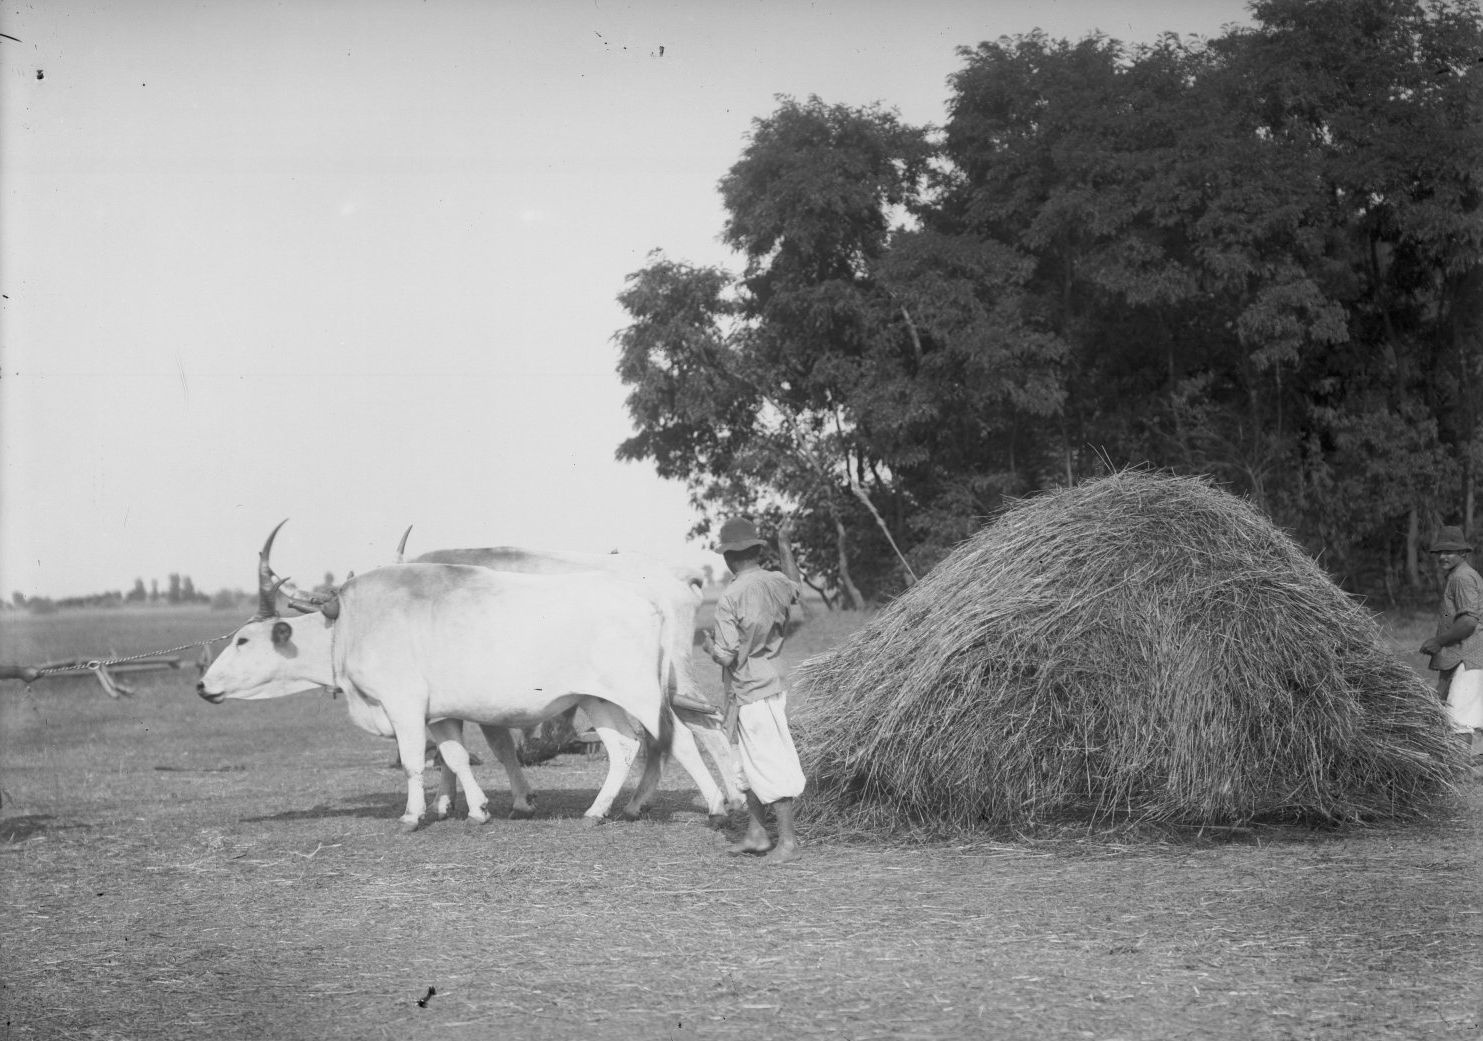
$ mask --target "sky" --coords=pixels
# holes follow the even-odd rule
[[[274,549],[275,569],[303,584],[392,562],[402,530],[414,526],[407,550],[493,545],[600,552],[621,548],[681,564],[716,560],[686,534],[697,519],[683,485],[613,456],[631,430],[613,337],[627,324],[616,296],[656,249],[673,261],[741,269],[719,238],[725,217],[717,187],[779,95],[849,105],[883,104],[914,125],[942,123],[958,47],[1035,30],[1076,41],[1096,31],[1134,43],[1171,31],[1209,36],[1251,19],[1239,0],[904,0],[833,3],[796,0],[293,0],[39,0],[0,7],[0,197],[0,596],[80,596],[188,574],[199,591],[254,587],[256,554],[271,527],[288,517]]]

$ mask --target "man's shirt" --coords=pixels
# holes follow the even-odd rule
[[[777,572],[751,568],[735,578],[717,603],[715,615],[714,658],[723,664],[723,676],[727,693],[743,703],[751,703],[783,692],[782,674],[777,661],[784,642],[784,631],[791,607],[799,602],[801,591],[798,584]]]
[[[1462,615],[1470,615],[1476,624],[1473,633],[1459,644],[1443,646],[1432,659],[1431,668],[1438,671],[1444,671],[1462,664],[1471,669],[1483,669],[1483,577],[1467,563],[1463,561],[1448,574],[1438,618],[1437,635],[1443,633]]]

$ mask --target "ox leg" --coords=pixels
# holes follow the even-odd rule
[[[400,820],[405,829],[415,829],[421,822],[426,806],[423,777],[426,741],[426,720],[420,716],[404,720],[393,720],[393,726],[403,769],[407,779],[407,799],[405,811]]]
[[[706,766],[690,730],[675,717],[671,755],[693,779],[705,802],[708,814],[713,824],[723,821],[727,815],[725,800]],[[650,753],[646,758],[645,769],[638,787],[624,814],[625,818],[635,819],[649,804],[657,788],[662,773],[662,756]]]
[[[455,803],[457,788],[457,775],[445,756],[440,756],[439,784],[432,810],[433,819],[442,820],[449,816]]]
[[[482,823],[488,821],[487,798],[472,773],[470,758],[462,739],[463,721],[451,720],[440,720],[429,725],[443,763],[439,792],[435,806],[435,813],[438,819],[446,818],[451,810],[456,792],[455,777],[463,786],[467,799],[470,819]]]
[[[638,753],[639,743],[634,726],[627,713],[611,703],[597,699],[583,700],[581,707],[603,744],[608,758],[608,773],[593,803],[583,814],[589,820],[600,820],[607,815],[617,797]]]
[[[446,819],[450,814],[456,798],[457,786],[457,776],[446,755],[442,755],[439,748],[438,763],[440,768],[439,787],[433,806],[433,817],[438,820]],[[429,724],[428,728],[433,738],[440,740],[438,724]]]
[[[681,712],[677,713],[698,745],[710,759],[719,778],[727,809],[733,811],[745,810],[747,804],[745,794],[738,785],[735,757],[731,744],[718,717]]]
[[[657,789],[662,774],[663,756],[656,753],[651,740],[646,750],[644,770],[639,783],[628,804],[622,812],[622,818],[630,821],[639,819],[648,808]]]
[[[481,725],[481,729],[491,750],[506,772],[512,799],[511,819],[525,819],[534,816],[533,797],[519,761],[516,745],[509,729],[497,726]]]

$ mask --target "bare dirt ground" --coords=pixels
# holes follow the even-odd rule
[[[806,857],[780,869],[727,855],[679,771],[669,770],[657,812],[641,823],[586,826],[579,818],[598,785],[603,764],[570,754],[529,771],[542,800],[535,821],[440,822],[408,836],[397,832],[404,783],[389,745],[353,729],[341,704],[322,694],[211,707],[191,693],[195,669],[135,677],[136,697],[112,702],[87,678],[0,685],[0,857],[4,1039],[16,1038],[983,1038],[1048,1039],[1483,1038],[1478,968],[1483,950],[1483,901],[1479,897],[1483,788],[1472,778],[1424,824],[1149,837],[1078,836],[940,845],[806,833]],[[100,630],[81,619],[6,618],[0,626],[7,661],[58,648],[97,655]],[[127,653],[219,633],[232,619],[204,612],[131,624],[109,619],[109,649]],[[826,618],[795,641],[794,656],[817,652],[853,622]],[[480,770],[498,806],[509,806],[502,776],[488,764]]]

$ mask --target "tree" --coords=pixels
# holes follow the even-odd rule
[[[144,603],[147,598],[147,593],[142,578],[136,578],[134,585],[125,598],[126,602],[133,603]]]
[[[1265,30],[1236,40],[1244,61],[1269,86],[1257,95],[1265,126],[1276,140],[1309,153],[1329,204],[1326,295],[1345,310],[1349,335],[1340,347],[1298,374],[1307,380],[1311,432],[1303,470],[1309,484],[1326,483],[1339,501],[1317,493],[1301,502],[1308,510],[1330,515],[1360,493],[1373,509],[1346,532],[1349,543],[1376,551],[1403,538],[1411,584],[1417,584],[1418,540],[1424,530],[1450,520],[1471,524],[1476,499],[1478,443],[1483,394],[1483,143],[1478,132],[1483,26],[1476,3],[1360,0],[1356,2],[1268,0],[1252,8]],[[1345,450],[1348,431],[1378,424],[1405,428],[1407,437],[1387,436],[1370,486],[1358,491],[1341,478],[1355,466]]]
[[[760,512],[774,520],[801,507],[820,511],[826,523],[802,525],[797,534],[800,564],[843,589],[848,600],[861,603],[877,584],[874,567],[863,593],[852,570],[859,560],[880,556],[886,527],[866,488],[891,494],[886,461],[874,448],[861,394],[870,390],[870,365],[879,348],[879,315],[891,306],[872,278],[872,267],[887,249],[892,212],[913,200],[930,154],[924,135],[877,108],[830,107],[813,97],[804,105],[785,98],[772,118],[755,121],[750,144],[720,186],[729,214],[724,237],[746,257],[746,271],[739,280],[718,269],[694,269],[658,258],[632,277],[620,301],[634,320],[620,335],[620,376],[633,387],[628,408],[640,432],[619,447],[620,458],[654,459],[661,475],[687,479],[695,502],[715,510]]]
[[[899,584],[898,549],[883,511],[898,519],[906,512],[892,468],[902,461],[875,429],[895,401],[876,392],[909,355],[907,331],[878,273],[894,236],[892,220],[906,214],[919,200],[933,152],[927,134],[879,107],[828,106],[814,96],[803,104],[784,97],[771,117],[755,122],[749,145],[719,186],[729,215],[722,237],[745,258],[743,314],[748,318],[746,348],[767,371],[775,439],[793,459],[787,496],[794,505],[822,509],[829,524],[799,529],[801,559],[818,567],[829,545],[834,559],[822,567],[843,590],[849,603]]]
[[[1344,570],[1393,543],[1396,528],[1409,529],[1413,562],[1418,508],[1457,476],[1464,504],[1473,500],[1470,458],[1479,409],[1477,171],[1483,167],[1476,130],[1478,23],[1476,4],[1417,3],[1406,0],[1276,0],[1253,7],[1259,26],[1205,43],[1172,38],[1133,51],[1099,36],[1074,45],[1034,35],[965,51],[944,143],[953,174],[941,195],[939,228],[1017,250],[1033,264],[1023,297],[1031,313],[1045,315],[1069,350],[1062,426],[1067,478],[1105,462],[1077,455],[1082,444],[1115,463],[1152,462],[1215,475],[1300,532]],[[1358,467],[1355,452],[1384,432],[1401,430]]]
[[[912,513],[897,522],[916,541],[912,558],[923,571],[974,530],[981,518],[999,509],[1005,497],[1038,486],[1043,475],[1054,468],[1054,419],[1063,405],[1066,343],[1026,308],[1025,287],[1030,268],[1022,254],[998,244],[930,229],[903,231],[879,266],[880,281],[897,312],[890,326],[905,330],[894,366],[877,364],[874,384],[858,396],[860,412],[870,417],[873,444],[894,473],[897,502],[911,505]]]
[[[1477,132],[1483,31],[1477,0],[1257,0],[1254,25],[1207,40],[1172,35],[1132,49],[1102,35],[1071,43],[1036,33],[962,49],[942,131],[905,126],[892,112],[780,100],[719,186],[727,212],[723,235],[745,264],[740,276],[652,257],[619,297],[632,320],[617,340],[636,434],[619,448],[620,458],[653,460],[662,475],[683,479],[703,512],[800,513],[800,563],[852,601],[889,593],[959,543],[1010,497],[1114,466],[1150,464],[1209,475],[1251,498],[1356,584],[1416,585],[1419,539],[1442,521],[1473,527],[1483,450],[1483,136]]]
[[[763,388],[771,379],[766,365],[749,350],[747,338],[738,329],[739,306],[728,295],[733,282],[719,269],[697,269],[653,256],[649,267],[632,275],[620,301],[633,320],[619,335],[619,376],[632,387],[626,404],[639,432],[618,446],[618,458],[653,460],[661,476],[682,478],[689,484],[694,505],[721,513],[762,513],[776,520],[783,501],[807,501],[817,490],[822,463],[802,439],[798,417]],[[809,549],[800,545],[801,566],[833,574],[833,580],[852,589],[847,557],[831,564],[811,558]]]
[[[1026,316],[1040,316],[1066,348],[1064,402],[1053,431],[1066,481],[1112,460],[1177,462],[1236,480],[1260,495],[1269,474],[1280,467],[1282,401],[1264,393],[1271,368],[1343,335],[1335,310],[1313,303],[1300,254],[1307,244],[1293,229],[1312,201],[1308,177],[1278,162],[1221,90],[1216,57],[1200,44],[1171,37],[1130,51],[1114,40],[1096,36],[1073,45],[1034,34],[964,51],[965,67],[956,75],[944,150],[956,175],[945,183],[938,220],[946,232],[1012,249],[1026,261],[1022,306]]]

